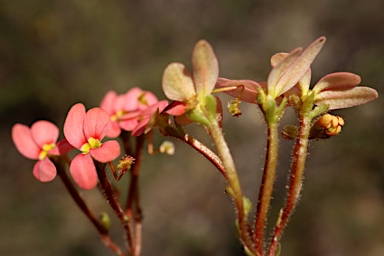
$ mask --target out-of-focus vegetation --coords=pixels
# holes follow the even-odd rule
[[[384,121],[382,94],[384,82],[384,0],[351,1],[344,0],[276,1],[238,1],[234,0],[212,1],[199,0],[169,1],[144,0],[140,1],[75,1],[14,0],[0,2],[0,163],[1,168],[0,191],[0,254],[10,256],[33,255],[112,255],[101,243],[95,230],[68,196],[59,179],[47,184],[39,183],[31,174],[33,162],[23,158],[15,149],[10,138],[10,128],[16,122],[29,124],[41,118],[50,120],[61,126],[68,110],[74,103],[83,102],[89,108],[97,105],[108,90],[115,90],[121,93],[136,85],[154,92],[162,99],[161,84],[162,73],[168,62],[179,61],[189,65],[191,49],[197,40],[204,38],[212,44],[219,60],[221,77],[265,80],[269,70],[269,58],[273,53],[307,45],[322,34],[329,39],[313,65],[313,82],[330,72],[343,71],[353,72],[362,76],[363,82],[379,91],[379,99],[366,105],[336,112],[347,120],[342,134],[326,142],[312,142],[303,195],[283,238],[282,255],[361,255],[384,256],[384,161],[382,148]],[[185,146],[176,143],[177,153],[172,157],[160,155],[146,157],[142,172],[141,193],[144,214],[143,255],[239,255],[241,251],[235,233],[233,208],[223,189],[224,181],[209,163]],[[261,175],[265,143],[265,128],[256,107],[243,104],[244,115],[239,118],[224,117],[224,129],[237,163],[247,196],[255,200]],[[273,205],[276,213],[282,203],[289,159],[290,142],[282,142],[280,166]],[[83,193],[96,212],[102,211],[106,207],[97,191]],[[119,225],[114,218],[113,228]],[[277,217],[271,213],[272,221]],[[195,133],[203,130],[193,129]]]

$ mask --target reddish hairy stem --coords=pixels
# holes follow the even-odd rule
[[[124,255],[120,248],[113,242],[108,233],[108,232],[99,222],[94,216],[92,212],[91,212],[81,196],[80,195],[70,179],[67,174],[64,167],[61,163],[61,159],[58,157],[50,157],[57,169],[58,174],[65,186],[67,190],[75,202],[88,219],[89,219],[100,235],[102,240],[105,245],[109,248],[116,254],[120,256],[124,256]]]
[[[136,137],[136,148],[134,157],[136,162],[132,165],[132,169],[130,171],[130,181],[127,199],[126,204],[126,214],[131,218],[129,219],[134,220],[135,240],[135,247],[137,255],[140,255],[141,249],[141,242],[142,234],[141,236],[142,226],[142,212],[140,204],[139,195],[139,188],[138,190],[139,184],[139,175],[141,166],[142,158],[142,151],[144,144],[145,138],[143,134],[142,136]]]
[[[125,213],[107,177],[105,172],[105,168],[106,164],[104,163],[100,163],[94,160],[102,191],[111,207],[114,211],[121,222],[125,231],[128,243],[127,247],[130,254],[136,256],[135,245],[133,241],[133,234],[132,229],[130,225],[131,220]]]
[[[269,208],[274,184],[275,180],[275,175],[277,163],[278,151],[278,132],[277,123],[272,123],[268,125],[268,139],[266,160],[264,168],[264,171],[260,188],[257,207],[255,222],[254,243],[255,243],[256,249],[259,255],[264,255],[263,249],[264,233]]]
[[[291,215],[293,210],[296,205],[300,193],[305,165],[307,155],[308,145],[308,138],[310,133],[311,125],[311,118],[305,115],[300,117],[300,127],[299,132],[294,149],[293,153],[293,157],[289,185],[288,194],[286,202],[283,211],[276,224],[272,241],[270,247],[268,255],[270,256],[274,256],[280,240],[283,231]]]

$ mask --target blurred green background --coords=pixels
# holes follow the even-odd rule
[[[167,1],[145,0],[139,1],[13,0],[0,2],[0,164],[1,168],[0,191],[0,254],[10,256],[29,255],[113,255],[101,242],[93,227],[69,197],[59,179],[45,184],[38,182],[32,175],[33,161],[23,158],[16,150],[10,138],[12,124],[18,122],[30,125],[38,119],[48,119],[62,127],[67,111],[74,103],[82,102],[89,108],[97,105],[108,89],[123,93],[135,85],[153,91],[162,99],[161,82],[162,73],[167,64],[174,61],[183,62],[189,67],[191,50],[196,41],[203,38],[211,43],[218,57],[221,77],[265,80],[269,73],[269,57],[278,51],[289,51],[299,46],[305,47],[323,34],[328,40],[312,67],[313,83],[326,74],[338,71],[349,71],[361,75],[364,84],[373,87],[382,95],[384,82],[384,0],[345,0],[241,1],[233,0],[213,1],[199,0]],[[366,105],[334,112],[345,118],[346,124],[341,135],[325,142],[311,143],[303,195],[283,238],[282,255],[351,255],[384,256],[384,161],[382,148],[384,123],[383,102],[381,98]],[[224,192],[224,181],[209,163],[189,148],[176,142],[177,152],[174,157],[161,155],[145,156],[141,182],[141,194],[144,213],[143,244],[143,255],[208,255],[219,256],[241,255],[241,249],[235,234],[233,207]],[[224,130],[238,167],[246,196],[256,200],[265,151],[266,130],[257,107],[243,104],[243,116],[239,118],[224,117]],[[272,223],[282,203],[290,157],[291,142],[281,141],[281,156],[271,216]],[[96,190],[82,193],[96,213],[108,209]],[[117,220],[113,219],[114,236],[119,242],[121,232]],[[192,127],[191,132],[206,139],[202,128]],[[283,123],[296,121],[289,110]],[[127,179],[119,182],[123,191]]]

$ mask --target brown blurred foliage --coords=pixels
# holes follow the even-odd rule
[[[112,255],[101,243],[94,229],[67,195],[63,185],[58,180],[45,184],[37,182],[31,174],[33,162],[22,157],[15,149],[10,138],[10,127],[17,122],[29,125],[39,119],[48,119],[62,126],[67,111],[74,103],[83,102],[89,108],[97,105],[108,89],[122,93],[135,85],[155,92],[162,100],[161,83],[162,72],[168,63],[178,61],[190,65],[190,53],[195,42],[203,37],[211,43],[219,60],[221,76],[236,79],[243,78],[265,80],[269,71],[269,58],[273,53],[307,45],[322,34],[329,39],[313,65],[313,82],[329,72],[348,71],[361,75],[364,84],[376,88],[382,95],[384,82],[384,0],[350,1],[345,0],[241,1],[232,0],[212,1],[199,0],[167,1],[145,0],[139,1],[13,0],[0,2],[0,163],[1,169],[0,190],[0,254],[10,256],[33,255]],[[346,121],[342,134],[326,142],[315,142],[311,144],[303,196],[283,238],[282,255],[362,255],[377,256],[384,255],[384,162],[381,147],[383,140],[383,102],[381,98],[375,101],[352,109],[337,111]],[[159,155],[146,157],[142,172],[141,193],[144,215],[143,255],[241,255],[241,250],[235,234],[233,207],[223,191],[224,181],[209,163],[185,146],[176,143],[177,152],[174,157]],[[225,117],[224,126],[227,138],[237,163],[246,195],[255,200],[261,175],[265,143],[265,126],[256,107],[243,104],[244,116],[237,118]],[[290,157],[291,142],[282,141],[279,172],[271,216],[272,223],[282,202]],[[106,206],[97,190],[83,193],[95,212],[103,211]],[[117,228],[115,236],[119,240],[118,222],[113,218],[112,228]],[[197,136],[203,136],[201,129],[191,129]],[[284,122],[293,122],[290,111]],[[124,193],[126,180],[118,184]]]

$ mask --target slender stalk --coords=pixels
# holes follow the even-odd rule
[[[135,161],[130,172],[130,181],[127,199],[125,209],[126,214],[130,217],[131,220],[134,220],[135,240],[135,247],[137,255],[140,255],[141,249],[141,242],[142,234],[141,236],[142,226],[142,212],[140,204],[138,187],[139,177],[142,159],[142,150],[144,145],[145,137],[143,136],[138,136],[136,142],[136,148],[134,157]]]
[[[300,118],[300,127],[299,132],[293,152],[293,157],[291,170],[290,177],[289,186],[287,199],[281,215],[278,220],[276,224],[272,241],[270,246],[268,256],[274,256],[280,240],[283,231],[289,219],[298,200],[302,184],[303,175],[306,161],[308,146],[308,138],[310,133],[311,125],[311,118],[307,115],[302,115]]]
[[[133,233],[132,229],[130,225],[131,220],[125,213],[107,177],[105,172],[105,168],[106,164],[94,161],[102,190],[103,193],[111,207],[115,212],[117,216],[120,220],[125,231],[127,239],[128,244],[127,245],[128,250],[131,255],[136,256],[135,244],[133,240]]]
[[[240,183],[235,166],[233,159],[220,127],[217,120],[213,120],[208,128],[210,132],[212,138],[215,144],[224,168],[226,172],[228,182],[233,192],[233,197],[237,212],[240,239],[247,250],[255,254],[256,253],[249,236],[247,216],[245,214],[243,200],[243,196]]]
[[[108,233],[108,230],[105,229],[95,217],[86,204],[83,199],[80,195],[70,179],[67,174],[64,167],[61,163],[61,159],[57,157],[50,157],[50,158],[56,167],[58,172],[58,174],[65,186],[71,196],[75,202],[88,219],[89,219],[100,235],[103,242],[106,246],[112,250],[115,254],[120,256],[124,256],[124,255],[120,248],[113,242]]]
[[[265,225],[267,220],[267,216],[269,208],[274,184],[275,180],[275,176],[278,157],[278,127],[277,123],[270,123],[268,126],[268,138],[266,159],[264,169],[264,171],[260,188],[256,213],[255,224],[254,241],[257,251],[259,255],[263,255],[263,240]]]

